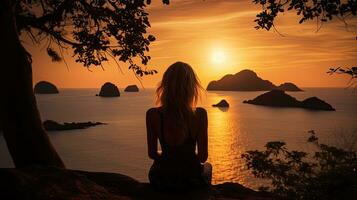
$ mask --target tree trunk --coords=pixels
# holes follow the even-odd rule
[[[49,166],[64,167],[64,164],[52,145],[47,134],[42,127],[42,123],[33,91],[32,78],[31,57],[22,45],[16,27],[14,0],[1,0],[0,7],[0,42],[1,46],[0,59],[0,82],[1,93],[0,102],[0,120],[2,124],[3,132],[10,154],[16,167],[23,167],[31,165],[42,165]]]

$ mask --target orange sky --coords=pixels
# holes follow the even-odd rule
[[[357,34],[357,19],[349,20],[347,30],[342,22],[338,21],[326,23],[317,33],[316,21],[301,25],[297,23],[298,19],[293,13],[280,17],[276,23],[277,29],[285,36],[281,36],[273,31],[255,30],[253,21],[260,8],[247,0],[243,1],[229,0],[208,0],[204,1],[192,0],[171,1],[170,6],[165,6],[157,2],[148,7],[152,27],[148,31],[158,39],[151,45],[149,54],[153,58],[149,64],[160,72],[156,75],[144,77],[142,81],[145,87],[155,87],[160,80],[164,71],[168,66],[176,61],[183,61],[189,63],[196,71],[204,87],[206,87],[209,81],[218,79],[229,73],[236,73],[243,69],[251,69],[257,72],[259,76],[276,84],[289,81],[295,83],[301,87],[345,87],[349,79],[345,76],[329,76],[326,72],[330,66],[357,66],[357,42],[355,38]],[[26,47],[33,56],[33,64],[34,82],[45,80],[55,83],[59,88],[99,88],[105,81],[110,81],[122,88],[130,84],[140,84],[124,63],[120,64],[124,74],[120,72],[115,64],[110,62],[105,65],[105,72],[99,67],[92,67],[90,71],[73,60],[71,51],[65,52],[65,59],[69,65],[69,72],[64,63],[53,63],[46,53],[46,48],[42,46],[30,46],[28,41]]]

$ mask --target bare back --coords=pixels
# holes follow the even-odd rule
[[[172,117],[168,116],[164,116],[164,121],[162,125],[161,115],[160,117],[161,108],[152,108],[147,111],[146,119],[147,129],[148,151],[149,157],[155,160],[160,156],[158,152],[157,146],[157,142],[161,134],[167,144],[171,146],[177,146],[183,143],[185,139],[188,135],[194,139],[197,146],[197,157],[203,164],[207,159],[208,152],[207,148],[208,144],[207,127],[207,114],[205,109],[201,108],[197,108],[192,118],[187,120],[186,126],[178,127],[176,121]]]

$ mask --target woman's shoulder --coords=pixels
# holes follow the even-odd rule
[[[201,107],[197,107],[195,110],[196,115],[200,117],[201,116],[206,116],[207,115],[207,111],[205,109]]]
[[[146,113],[147,117],[148,116],[158,115],[161,109],[161,107],[153,107],[149,109],[148,109]]]

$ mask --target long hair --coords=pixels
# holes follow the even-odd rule
[[[192,114],[196,106],[197,102],[200,97],[200,90],[203,89],[194,71],[191,66],[186,63],[181,62],[177,62],[168,67],[164,74],[163,78],[158,87],[156,91],[157,99],[156,103],[162,107],[165,112],[175,119],[178,124],[177,125],[185,124]]]

